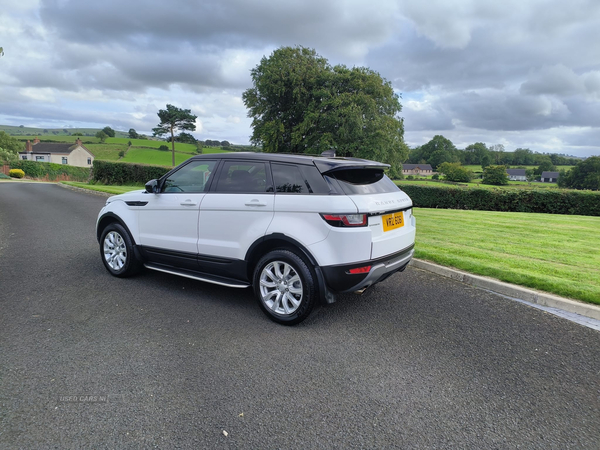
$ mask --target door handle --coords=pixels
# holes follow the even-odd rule
[[[267,206],[267,204],[255,199],[255,200],[250,201],[245,203],[245,206],[249,206],[253,207],[260,206]]]
[[[195,206],[198,204],[188,199],[180,203],[180,205],[185,206]]]

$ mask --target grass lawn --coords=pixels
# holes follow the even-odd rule
[[[93,154],[96,159],[100,160],[104,160],[115,161],[119,159],[119,151],[127,151],[127,144],[103,144],[97,143],[99,144],[84,144],[86,148],[90,150]]]
[[[91,185],[86,183],[80,182],[69,182],[65,181],[61,183],[63,184],[83,188],[91,190],[113,194],[120,194],[131,191],[136,190],[143,190],[145,186],[141,185],[125,185],[121,186],[105,185]]]
[[[162,151],[154,149],[132,147],[120,161],[130,163],[140,163],[154,165],[171,166],[172,160],[172,151]],[[192,154],[175,152],[175,160],[176,166],[193,156]]]
[[[593,303],[600,304],[600,239],[597,234],[600,229],[600,217],[501,212],[450,210],[415,208],[414,213],[417,220],[417,236],[415,257],[480,275],[492,277],[507,282]]]

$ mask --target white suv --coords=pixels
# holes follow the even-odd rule
[[[412,201],[383,173],[388,165],[363,159],[257,153],[202,154],[191,158],[159,179],[148,182],[145,190],[110,197],[99,214],[96,227],[102,261],[111,274],[120,277],[130,276],[142,267],[235,288],[253,287],[260,308],[274,321],[290,325],[298,323],[307,317],[317,301],[333,303],[338,293],[359,292],[405,268],[412,257],[415,238],[415,219],[412,215]]]

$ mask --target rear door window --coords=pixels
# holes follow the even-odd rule
[[[216,192],[232,192],[241,193],[245,192],[250,193],[266,192],[267,186],[267,176],[266,163],[262,162],[246,161],[225,161],[221,170],[216,188]]]
[[[310,188],[297,166],[292,165],[272,163],[271,165],[275,188],[275,192],[280,193],[308,194],[310,192]]]

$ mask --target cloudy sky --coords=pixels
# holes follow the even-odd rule
[[[504,145],[508,152],[520,147],[542,152],[564,153],[580,156],[600,155],[600,0],[430,0],[426,2],[374,0],[105,0],[98,2],[79,0],[2,0],[0,8],[0,45],[6,54],[0,58],[0,124],[45,127],[105,127],[149,133],[158,122],[157,111],[168,103],[188,109],[198,116],[196,137],[247,144],[252,130],[240,94],[251,85],[249,71],[277,47],[300,45],[313,48],[333,64],[368,66],[390,81],[402,100],[406,142],[412,146],[423,144],[439,133],[452,140],[459,149],[475,142]]]

